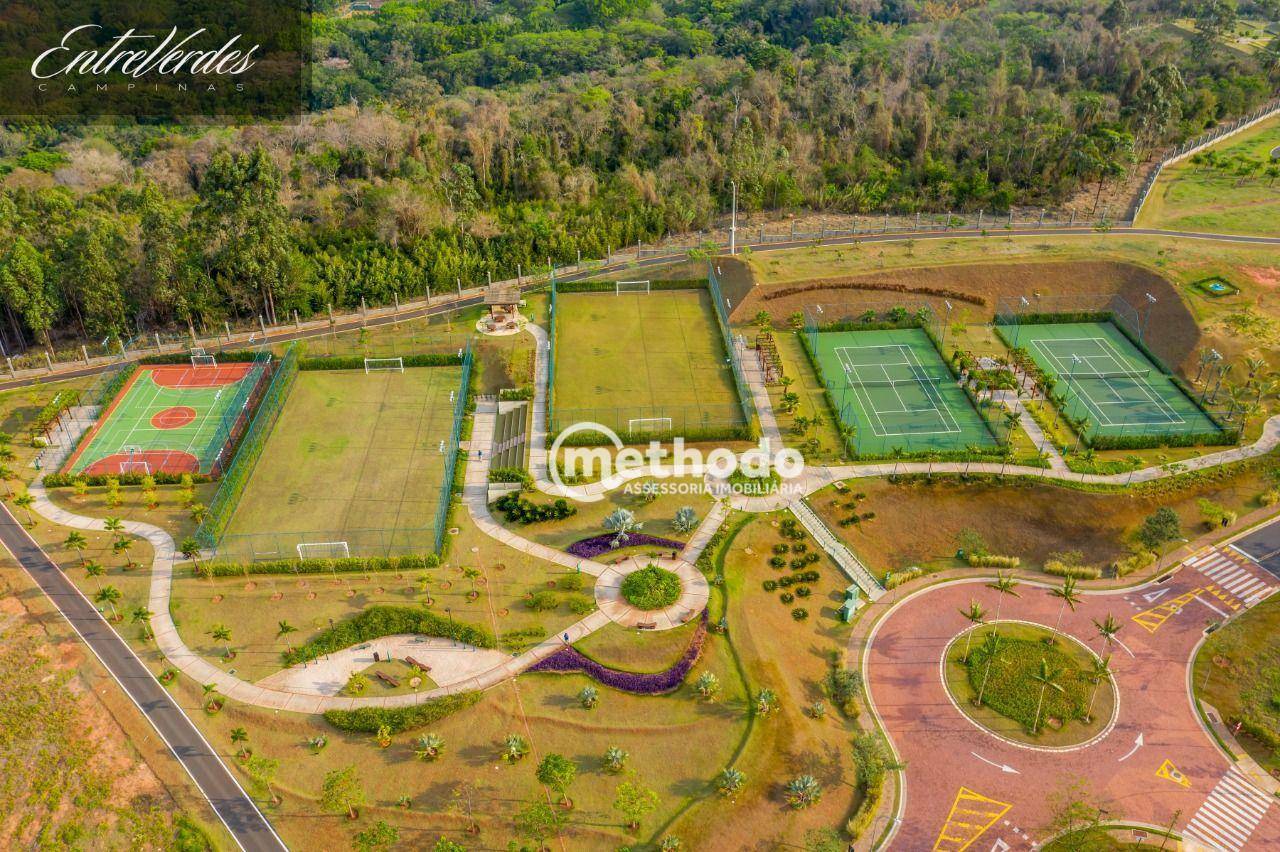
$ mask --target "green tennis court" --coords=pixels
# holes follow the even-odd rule
[[[1210,434],[1222,431],[1170,377],[1164,373],[1111,322],[1097,323],[1062,323],[1021,325],[1006,331],[1015,345],[1024,348],[1038,366],[1057,381],[1057,391],[1065,395],[1065,410],[1072,418],[1088,420],[1087,434],[1111,436],[1149,434],[1171,435]]]
[[[922,329],[910,328],[889,330],[821,332],[809,337],[830,396],[843,422],[855,429],[854,444],[858,455],[886,453],[899,448],[913,452],[964,450],[971,447],[988,448],[997,445],[994,437],[948,369],[938,351]]]
[[[162,365],[138,367],[64,465],[64,472],[92,474],[136,473],[217,473],[221,465],[229,460],[231,445],[251,410],[255,393],[266,370],[265,363],[230,363],[213,366]]]

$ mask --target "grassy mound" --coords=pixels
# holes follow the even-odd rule
[[[643,610],[654,610],[663,609],[675,602],[681,594],[681,586],[678,576],[672,572],[654,565],[650,565],[625,576],[621,586],[623,598],[632,605]]]
[[[983,704],[1000,714],[1021,724],[1028,730],[1060,727],[1069,721],[1087,721],[1089,704],[1094,685],[1081,654],[1064,652],[1062,639],[1052,646],[1025,629],[1011,635],[1000,635],[995,652],[989,655],[976,635],[966,665],[969,683],[975,693],[981,691]],[[1048,686],[1036,679],[1042,675],[1042,661],[1052,677]],[[1037,726],[1036,712],[1043,691],[1043,702]]]

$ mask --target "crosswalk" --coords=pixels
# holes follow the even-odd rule
[[[1264,598],[1272,591],[1271,574],[1250,564],[1233,552],[1215,548],[1187,560],[1184,564],[1195,569],[1223,591],[1229,593],[1247,609]]]
[[[1267,811],[1272,799],[1251,785],[1234,764],[1215,787],[1184,829],[1184,837],[1197,841],[1212,849],[1235,852],[1246,846],[1252,833]]]

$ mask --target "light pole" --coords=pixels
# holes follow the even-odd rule
[[[1145,331],[1149,323],[1151,313],[1154,307],[1157,302],[1157,298],[1149,292],[1144,294],[1147,301],[1147,309],[1143,318],[1139,331],[1139,340],[1145,340]]]
[[[736,200],[737,194],[736,181],[731,180],[732,195],[731,208],[730,247],[730,253],[732,257],[736,252]]]

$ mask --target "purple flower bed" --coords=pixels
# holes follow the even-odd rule
[[[700,655],[707,631],[707,613],[704,608],[697,629],[683,655],[672,667],[662,672],[644,674],[621,671],[607,667],[589,658],[571,646],[567,646],[529,667],[526,671],[564,673],[583,672],[603,685],[634,694],[653,695],[671,692],[681,685]]]
[[[566,552],[576,557],[593,559],[614,550],[613,543],[616,534],[608,533],[579,540],[566,548]],[[667,550],[682,550],[686,543],[641,533],[631,533],[621,547],[650,546]]]

